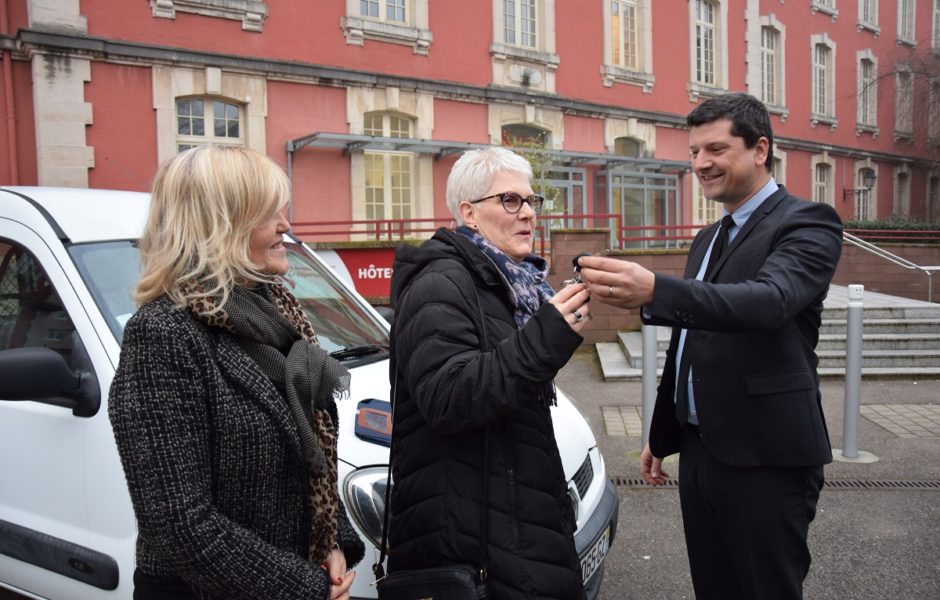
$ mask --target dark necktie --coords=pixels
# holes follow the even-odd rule
[[[720,223],[720,228],[713,246],[705,272],[703,276],[703,280],[708,280],[719,258],[726,248],[728,243],[728,231],[734,224],[732,215],[728,214],[723,217]]]
[[[677,419],[682,427],[688,420],[688,391],[690,368],[690,353],[686,344],[683,350],[679,366],[677,382],[675,411]],[[703,280],[707,280],[711,274],[721,255],[727,246],[728,230],[734,225],[732,215],[728,214],[722,218],[717,235],[712,248],[703,278]]]

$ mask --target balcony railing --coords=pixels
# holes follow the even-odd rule
[[[688,245],[703,225],[654,224],[638,225],[625,225],[622,213],[590,213],[586,214],[545,214],[539,216],[536,228],[536,249],[541,254],[549,247],[552,229],[585,228],[607,229],[611,232],[610,248],[629,249],[648,249],[652,248],[673,249]],[[396,241],[429,238],[438,227],[456,227],[453,218],[413,218],[406,219],[346,220],[324,221],[297,221],[292,224],[294,232],[303,239],[314,241],[344,241],[351,240],[374,241]],[[893,243],[940,244],[940,230],[864,230],[848,229],[845,233],[870,243],[889,244]]]
[[[689,243],[702,225],[651,224],[645,225],[624,225],[623,215],[615,213],[590,213],[586,214],[547,214],[539,216],[536,228],[537,251],[547,250],[553,229],[581,228],[606,229],[611,233],[611,248],[677,248]],[[351,240],[374,241],[396,241],[428,238],[439,227],[456,227],[453,218],[413,218],[407,219],[345,220],[325,221],[295,221],[292,225],[294,233],[303,239],[311,241],[344,241]]]

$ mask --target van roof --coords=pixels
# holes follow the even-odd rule
[[[34,207],[38,207],[59,235],[75,243],[112,240],[138,239],[146,221],[150,197],[148,193],[124,191],[79,188],[35,187],[11,187],[0,188],[4,192],[9,191],[28,199]],[[9,198],[5,198],[1,203],[0,214],[8,209]]]

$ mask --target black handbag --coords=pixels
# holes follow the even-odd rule
[[[385,574],[383,566],[387,549],[390,506],[391,477],[394,446],[392,441],[389,456],[389,471],[385,493],[385,508],[379,560],[373,566],[379,600],[487,600],[490,596],[487,581],[487,548],[488,510],[485,504],[482,511],[479,565],[459,564],[419,569],[402,570]],[[482,489],[484,500],[488,499],[489,477],[488,469],[489,461],[490,428],[486,427],[484,438],[484,453]],[[486,350],[489,346],[486,334],[485,317],[477,294],[477,301],[480,312],[482,349]],[[392,411],[394,416],[398,377],[396,373],[392,396]]]
[[[385,575],[383,565],[386,552],[390,508],[389,497],[392,462],[390,458],[389,477],[386,487],[386,493],[382,540],[379,560],[373,566],[379,600],[486,600],[490,597],[487,581],[487,544],[488,509],[484,506],[482,513],[482,523],[479,565],[459,564],[420,569],[399,570]],[[483,498],[488,498],[488,467],[490,432],[487,426],[484,438]]]

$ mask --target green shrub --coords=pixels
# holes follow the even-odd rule
[[[848,230],[892,230],[921,231],[936,230],[940,229],[940,223],[933,223],[915,220],[910,218],[893,215],[885,219],[875,220],[852,220],[844,222],[844,228]]]

